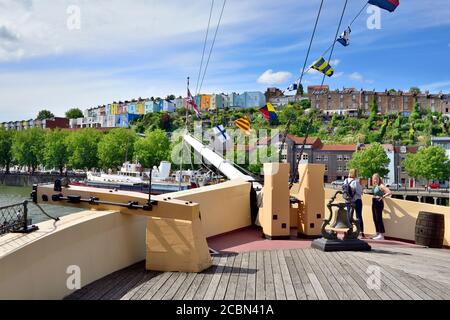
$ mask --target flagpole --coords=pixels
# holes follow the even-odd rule
[[[185,147],[184,141],[184,137],[182,143],[181,157],[180,161],[179,180],[179,189],[181,192],[182,186],[182,168],[183,162],[184,156],[183,158],[184,152],[184,145]],[[189,115],[188,109],[186,105],[186,117],[185,121],[186,129],[187,133],[189,133],[188,114]],[[189,92],[190,81],[190,77],[187,77],[187,92]]]
[[[187,105],[186,106],[186,117],[185,121],[186,127],[186,129],[189,133],[188,117],[189,113],[189,109]],[[187,92],[189,92],[190,81],[190,77],[187,77]]]

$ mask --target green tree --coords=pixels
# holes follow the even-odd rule
[[[133,159],[134,145],[136,138],[136,134],[132,130],[126,129],[115,129],[104,135],[98,145],[98,152],[99,164],[102,168],[107,169],[111,169],[119,167],[126,161]]]
[[[252,152],[256,152],[256,154],[252,154],[250,157],[252,161],[249,161],[248,170],[253,173],[258,175],[262,174],[262,171],[264,163],[270,163],[275,162],[275,161],[278,156],[278,154],[275,148],[276,147],[271,146],[270,147],[266,147],[258,148]]]
[[[418,153],[414,154],[409,154],[406,159],[404,163],[407,173],[411,176],[415,178],[423,178],[428,180],[448,180],[450,177],[450,162],[444,150],[437,146],[432,146],[430,147],[421,149]]]
[[[90,169],[98,167],[98,144],[102,136],[100,132],[94,129],[84,129],[72,133],[68,136],[67,141],[68,159],[68,163],[71,168],[78,169]]]
[[[357,169],[361,177],[368,178],[372,177],[376,173],[380,174],[381,177],[385,176],[390,172],[387,168],[390,162],[388,157],[381,144],[377,143],[374,143],[365,149],[354,153],[353,157],[349,163],[349,167],[353,169]]]
[[[136,160],[140,162],[143,166],[147,168],[151,168],[158,165],[161,161],[165,161],[170,159],[171,151],[171,144],[169,139],[165,131],[159,129],[152,131],[146,131],[146,137],[137,139],[134,145],[135,152],[135,156]]]
[[[43,157],[44,143],[44,131],[41,129],[34,128],[32,129],[17,132],[14,136],[12,146],[12,153],[13,157],[19,165],[26,166],[34,173],[38,165],[42,164]]]
[[[73,108],[69,110],[65,113],[66,118],[70,119],[74,119],[83,118],[84,116],[82,111],[78,108]]]
[[[416,87],[411,87],[409,91],[411,93],[416,94],[420,94],[421,92],[420,88]]]
[[[47,110],[41,110],[38,114],[36,120],[42,120],[51,119],[55,117],[53,113]]]
[[[48,168],[58,168],[61,174],[68,161],[67,140],[68,132],[57,129],[58,130],[48,131],[45,136],[45,145],[43,153],[43,164]]]
[[[409,122],[412,123],[422,118],[421,117],[420,106],[417,100],[416,98],[413,106],[413,110],[411,114],[410,113]]]
[[[12,153],[11,151],[13,139],[13,131],[7,130],[3,129],[5,128],[0,128],[0,167],[4,167],[7,174],[9,174],[10,167],[12,160]]]

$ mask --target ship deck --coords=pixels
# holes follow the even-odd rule
[[[442,300],[450,299],[450,250],[430,249],[395,241],[370,242],[373,250],[369,252],[340,252],[326,253],[310,248],[311,241],[290,240],[280,241],[269,241],[261,239],[258,232],[252,228],[209,240],[210,247],[219,252],[213,255],[213,266],[204,272],[196,274],[145,271],[145,263],[142,262],[109,275],[75,292],[65,299],[72,300],[261,300]]]

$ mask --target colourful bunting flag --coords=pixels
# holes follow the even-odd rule
[[[350,45],[350,39],[351,29],[352,28],[348,27],[347,28],[337,40],[340,43],[345,47]]]
[[[382,9],[384,9],[390,12],[391,12],[395,11],[398,6],[400,5],[400,1],[398,0],[369,0],[369,4],[377,6]]]
[[[264,116],[269,123],[270,123],[276,120],[277,118],[276,110],[275,109],[271,103],[268,103],[265,107],[261,108],[260,111]]]
[[[202,118],[201,117],[201,113],[192,95],[191,94],[190,90],[188,88],[188,93],[187,102],[194,110],[198,119]]]
[[[241,130],[247,135],[250,135],[251,133],[251,124],[249,118],[245,116],[235,121],[236,126]]]
[[[322,57],[320,58],[310,67],[330,77],[334,74],[334,70],[333,69],[326,60]]]
[[[215,134],[219,139],[222,143],[224,143],[230,140],[231,138],[226,131],[226,129],[222,126],[224,125],[220,125],[215,127],[214,126],[213,130]]]

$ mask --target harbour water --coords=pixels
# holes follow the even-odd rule
[[[31,187],[12,187],[8,186],[0,185],[0,207],[16,204],[22,203],[26,200],[30,200]],[[79,209],[57,206],[42,205],[42,208],[51,216],[55,217],[59,217],[79,212],[84,210]],[[30,201],[28,205],[30,217],[31,217],[34,224],[48,220],[50,219],[46,216]]]

